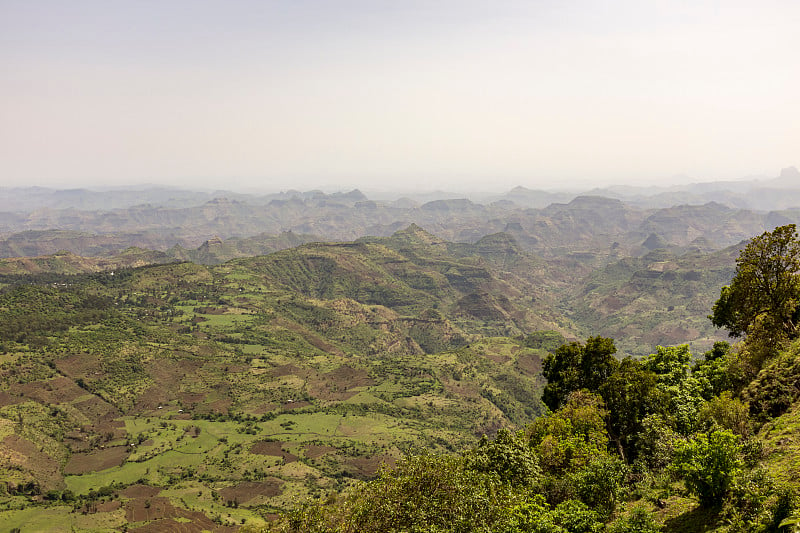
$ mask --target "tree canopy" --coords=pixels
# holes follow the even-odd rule
[[[795,224],[781,226],[752,239],[742,251],[737,261],[736,273],[730,285],[722,288],[720,297],[714,305],[710,317],[714,326],[727,328],[731,336],[740,336],[744,334],[752,334],[755,330],[792,339],[797,337],[798,304],[800,300],[800,242]]]
[[[617,350],[612,339],[598,336],[588,338],[585,345],[578,342],[572,342],[561,346],[543,361],[543,376],[549,381],[544,389],[542,399],[546,406],[554,411],[563,405],[570,393],[584,388],[595,392],[608,378],[612,374],[618,363],[614,356]]]

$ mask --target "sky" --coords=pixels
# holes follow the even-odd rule
[[[299,0],[78,0],[72,1],[0,0],[0,186],[118,186],[147,183],[196,188],[273,191],[286,189],[503,190],[519,185],[531,188],[574,188],[620,184],[655,184],[778,175],[780,168],[800,164],[800,3],[793,0],[706,1],[612,0],[601,1]]]

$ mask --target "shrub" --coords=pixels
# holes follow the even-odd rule
[[[728,430],[718,430],[710,433],[702,433],[687,442],[679,443],[676,450],[675,465],[677,471],[683,476],[687,489],[698,497],[701,505],[705,507],[719,507],[728,493],[736,476],[740,473],[742,464],[740,456],[741,446],[739,442],[739,437]]]

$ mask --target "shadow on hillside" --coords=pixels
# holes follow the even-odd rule
[[[715,530],[719,524],[717,510],[696,507],[674,518],[669,519],[665,522],[664,533],[702,533]]]

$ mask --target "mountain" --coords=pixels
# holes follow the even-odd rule
[[[525,308],[524,279],[503,279],[493,265],[510,262],[520,252],[508,236],[492,236],[475,246],[448,243],[414,226],[388,238],[338,243],[313,243],[259,257],[236,259],[216,266],[176,263],[76,275],[0,275],[0,413],[1,483],[13,504],[23,509],[2,515],[5,524],[23,523],[39,529],[145,526],[169,528],[174,518],[208,529],[220,524],[263,523],[264,517],[303,498],[373,474],[382,462],[394,462],[412,449],[449,450],[474,441],[479,435],[541,414],[541,359],[547,352],[525,346],[520,333],[551,324],[548,317]],[[50,505],[37,506],[44,494]]]
[[[316,240],[347,241],[366,236],[386,237],[414,223],[449,241],[474,243],[489,233],[509,232],[525,250],[549,257],[578,253],[599,266],[613,244],[619,254],[641,254],[640,244],[652,233],[660,236],[667,246],[687,246],[700,236],[718,250],[778,225],[800,221],[800,189],[792,188],[798,171],[787,167],[776,180],[692,185],[682,189],[606,189],[587,194],[550,193],[517,188],[484,204],[459,195],[439,195],[422,202],[403,199],[376,202],[358,190],[329,194],[319,191],[292,191],[262,196],[221,192],[176,194],[181,200],[171,201],[164,190],[124,191],[67,191],[4,189],[6,212],[0,212],[0,257],[37,256],[64,250],[83,256],[113,254],[131,246],[167,252],[172,249],[177,256],[204,261],[216,261],[273,250],[299,241],[280,243],[283,234],[310,235]],[[227,244],[204,260],[186,252],[217,240]],[[240,241],[264,238],[274,237],[277,243],[251,246]],[[132,205],[125,199],[146,198],[154,201]]]

